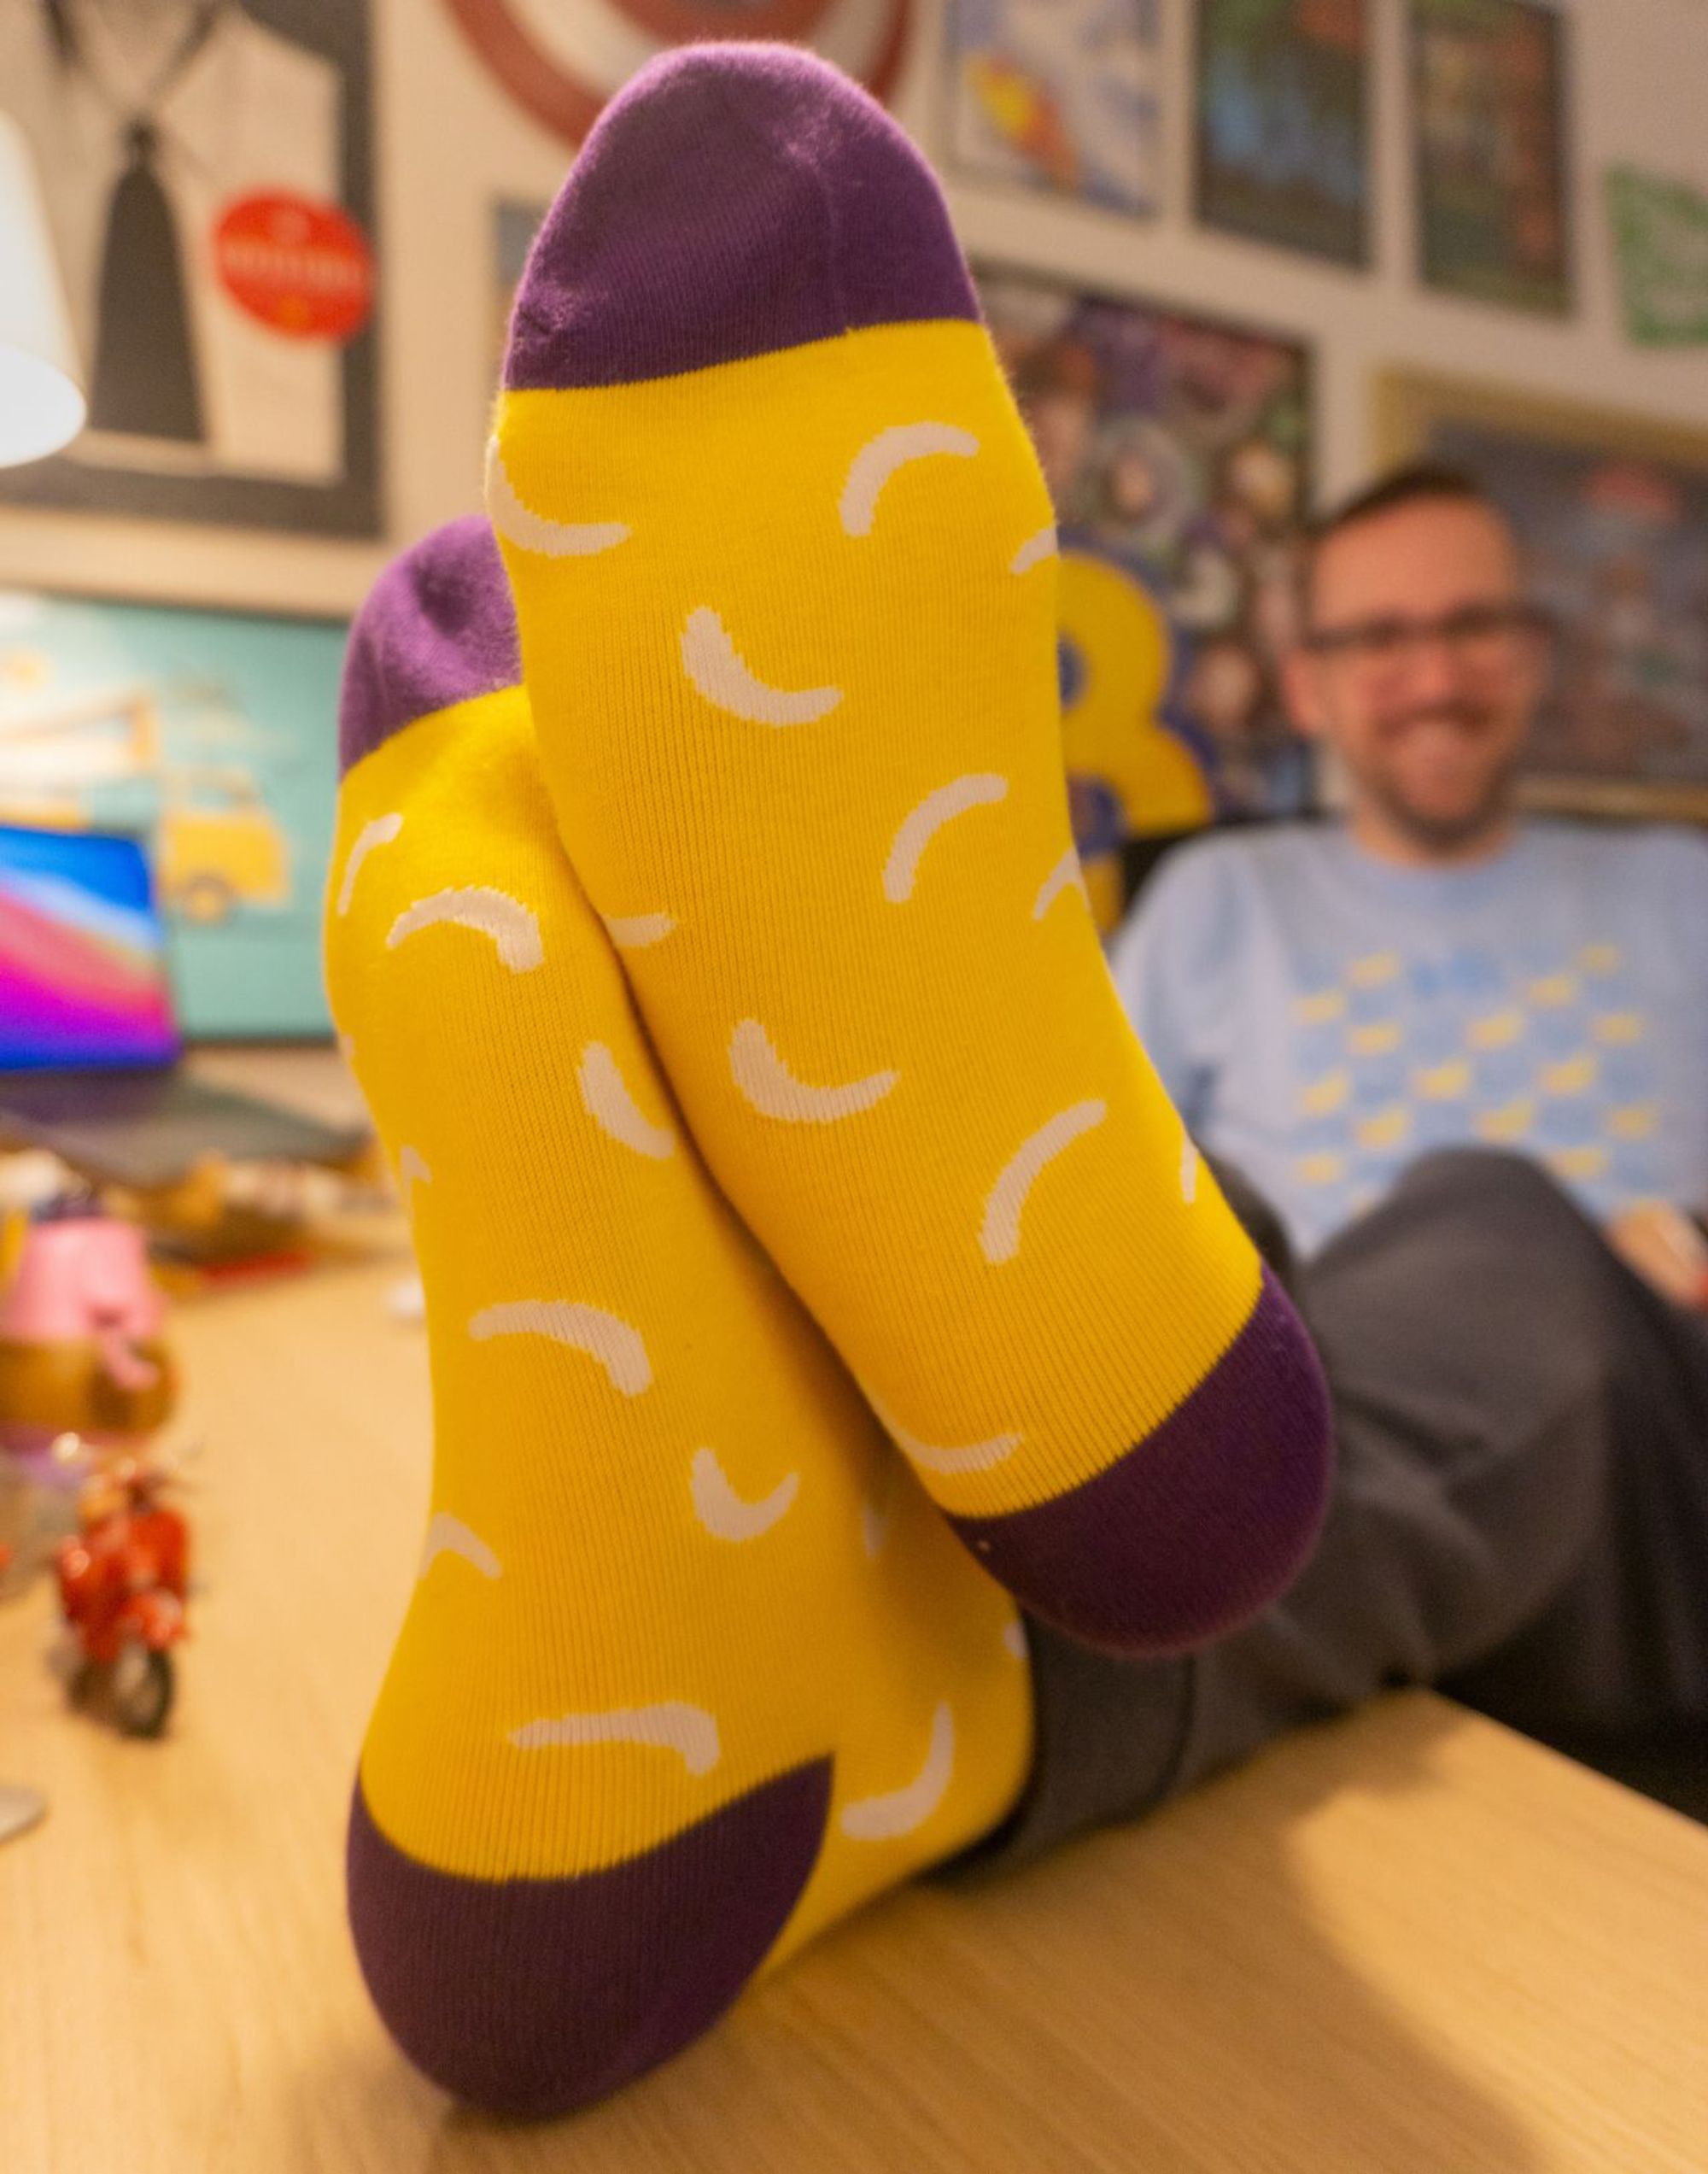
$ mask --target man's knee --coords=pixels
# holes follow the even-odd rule
[[[1331,1243],[1313,1268],[1315,1283],[1332,1285],[1349,1275],[1402,1284],[1414,1278],[1440,1288],[1463,1278],[1471,1285],[1533,1280],[1540,1275],[1568,1312],[1575,1301],[1599,1306],[1611,1255],[1600,1230],[1543,1165],[1526,1156],[1502,1149],[1468,1146],[1432,1151],[1408,1166],[1383,1202]]]
[[[1311,1265],[1305,1278],[1304,1311],[1339,1386],[1360,1390],[1378,1407],[1426,1407],[1458,1437],[1509,1439],[1532,1415],[1553,1421],[1563,1408],[1594,1406],[1608,1395],[1615,1348],[1610,1255],[1600,1233],[1542,1167],[1517,1155],[1477,1148],[1432,1153],[1413,1165],[1380,1208],[1332,1243]]]
[[[1563,1220],[1588,1231],[1594,1229],[1570,1193],[1540,1160],[1508,1148],[1466,1145],[1430,1151],[1407,1167],[1395,1188],[1395,1197],[1461,1204],[1482,1216],[1518,1216],[1556,1222]]]

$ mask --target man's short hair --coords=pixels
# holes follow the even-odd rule
[[[1506,515],[1488,490],[1469,472],[1445,463],[1416,462],[1394,470],[1318,517],[1307,528],[1303,587],[1307,605],[1313,591],[1316,565],[1325,547],[1333,538],[1395,511],[1418,504],[1454,504],[1480,508],[1506,526]]]

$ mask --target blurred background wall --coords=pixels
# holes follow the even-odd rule
[[[984,259],[1150,300],[1219,311],[1314,342],[1318,485],[1328,495],[1356,483],[1372,465],[1374,375],[1390,363],[1436,368],[1708,427],[1708,374],[1701,349],[1636,350],[1622,330],[1602,183],[1605,168],[1628,159],[1708,192],[1708,5],[1702,0],[1582,0],[1569,10],[1572,62],[1569,174],[1576,238],[1578,308],[1563,322],[1457,300],[1424,289],[1416,277],[1402,0],[1374,0],[1374,264],[1360,273],[1204,231],[1192,220],[1190,9],[1164,0],[1162,209],[1140,220],[1018,190],[948,178],[949,196],[966,245]],[[565,174],[570,151],[512,101],[473,54],[444,0],[374,0],[381,419],[387,533],[382,543],[354,543],[44,512],[0,513],[0,580],[304,611],[349,610],[386,556],[437,523],[478,505],[480,458],[492,376],[494,205],[547,202]],[[940,167],[947,164],[944,0],[921,0],[893,108]]]

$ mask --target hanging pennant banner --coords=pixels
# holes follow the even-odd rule
[[[727,37],[804,41],[883,98],[887,96],[898,71],[910,26],[911,0],[447,0],[473,48],[512,97],[553,133],[579,144],[605,102],[649,59],[675,44]]]

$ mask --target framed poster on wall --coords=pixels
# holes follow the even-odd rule
[[[1161,185],[1161,63],[1158,0],[951,0],[948,24],[950,135],[955,166],[970,179],[1016,183],[1138,214],[1156,208]]]
[[[1526,554],[1533,590],[1558,627],[1555,673],[1525,761],[1524,791],[1530,803],[1559,811],[1708,821],[1708,432],[1457,379],[1395,371],[1378,384],[1378,450],[1383,460],[1436,459],[1475,475],[1512,521]]]
[[[1708,196],[1691,185],[1625,166],[1610,168],[1605,177],[1609,214],[1613,229],[1627,334],[1635,344],[1651,347],[1708,346]]]
[[[62,455],[0,473],[0,501],[358,538],[382,530],[372,293],[374,202],[367,0],[155,0],[149,6],[117,7],[96,0],[8,0],[0,11],[0,107],[21,127],[37,173],[90,400],[89,428]]]
[[[1208,226],[1360,268],[1369,262],[1369,122],[1370,32],[1366,0],[1198,0],[1196,14],[1196,161],[1197,217]]]
[[[1095,731],[1098,753],[1074,782],[1076,833],[1088,858],[1119,854],[1130,839],[1223,816],[1294,815],[1313,804],[1314,781],[1309,753],[1282,715],[1277,665],[1296,626],[1301,520],[1310,494],[1313,364],[1307,345],[1289,335],[1059,283],[1046,277],[985,266],[974,268],[991,330],[1027,420],[1058,513],[1062,548],[1063,677],[1070,771],[1081,771],[1073,736]],[[1108,697],[1115,676],[1126,691],[1119,703]]]
[[[1565,23],[1555,9],[1534,0],[1410,0],[1410,65],[1421,274],[1427,284],[1445,292],[1559,315],[1573,308]]]
[[[550,208],[544,203],[500,198],[491,206],[490,245],[489,326],[490,384],[495,387],[501,382],[512,309],[532,243]]]
[[[336,702],[347,630],[343,621],[300,619],[15,591],[0,592],[0,821],[57,828],[126,830],[144,839],[171,935],[173,976],[186,1033],[202,1038],[320,1035],[331,1031],[321,982],[319,928],[336,786]]]

